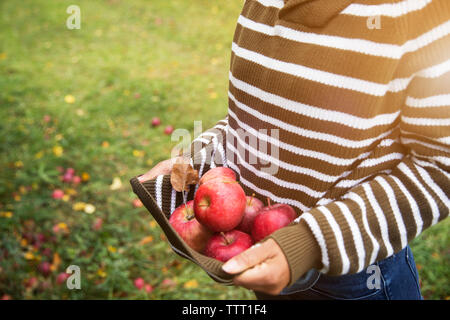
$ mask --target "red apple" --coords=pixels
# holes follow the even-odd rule
[[[161,122],[160,118],[156,117],[153,118],[151,123],[153,127],[156,127],[160,125],[161,123]]]
[[[253,245],[253,241],[249,235],[241,231],[237,230],[232,230],[227,232],[222,232],[218,234],[213,235],[206,245],[205,251],[205,255],[223,262],[227,261],[236,255],[244,251],[249,248]]]
[[[199,252],[202,252],[206,244],[207,240],[211,237],[212,233],[204,226],[199,223],[194,214],[194,201],[191,200],[185,204],[180,205],[170,216],[169,221],[172,226],[184,241],[193,249]]]
[[[145,283],[144,279],[142,278],[136,278],[134,281],[134,286],[139,290],[140,290],[144,287]]]
[[[73,176],[72,181],[73,184],[76,185],[80,184],[81,182],[82,181],[80,176]]]
[[[59,285],[60,285],[66,282],[66,281],[70,276],[70,274],[63,272],[59,274],[58,275],[56,279],[56,283]]]
[[[92,224],[92,228],[94,231],[98,231],[102,229],[102,226],[103,222],[102,218],[96,218]]]
[[[176,281],[173,280],[169,278],[166,278],[162,281],[161,286],[161,287],[166,288],[171,288],[177,285]]]
[[[207,182],[216,180],[216,179],[224,181],[228,181],[229,180],[234,181],[236,180],[236,176],[233,170],[230,169],[226,167],[217,167],[209,170],[203,175],[199,181],[199,185],[201,185]]]
[[[172,134],[172,133],[174,130],[173,126],[169,125],[167,126],[166,126],[164,130],[164,134],[168,135]]]
[[[53,254],[50,248],[46,247],[48,248],[44,248],[42,251],[42,255],[43,255],[49,258],[53,256]]]
[[[200,185],[195,195],[194,200],[194,209],[197,220],[211,230],[216,232],[229,231],[238,226],[242,220],[246,204],[246,197],[243,189],[236,181],[222,182],[216,179],[216,180]]]
[[[50,280],[43,280],[45,281],[41,281],[39,285],[39,289],[42,291],[44,291],[50,289],[52,286],[52,284]]]
[[[153,286],[149,284],[145,284],[144,289],[147,293],[151,293],[153,290]]]
[[[62,181],[68,183],[72,182],[73,176],[73,175],[66,172],[63,176]]]
[[[35,240],[36,242],[45,243],[47,240],[47,236],[46,238],[45,234],[41,233],[37,233],[35,236]]]
[[[37,277],[32,277],[28,279],[25,282],[25,287],[28,288],[35,288],[37,286],[38,282],[38,281]]]
[[[51,266],[49,262],[42,262],[39,266],[38,268],[41,273],[46,277],[51,273]]]
[[[33,243],[35,238],[33,234],[34,233],[28,232],[24,232],[22,235],[22,237],[26,240],[27,240],[28,243]]]
[[[139,208],[143,207],[143,204],[139,198],[135,198],[132,203],[134,208]]]
[[[295,210],[290,206],[286,204],[277,204],[271,205],[269,200],[269,205],[261,209],[259,213],[255,218],[253,222],[252,231],[251,235],[254,241],[258,242],[275,231],[290,224],[297,216]]]
[[[251,234],[252,225],[254,220],[264,206],[263,202],[253,196],[247,196],[246,199],[246,206],[244,212],[244,216],[241,222],[236,229],[242,231],[246,233]]]
[[[37,241],[35,241],[33,245],[33,249],[37,251],[38,250],[41,248],[42,244],[41,242]]]
[[[52,194],[52,198],[55,199],[62,199],[64,195],[64,194],[63,190],[59,189],[55,189]]]

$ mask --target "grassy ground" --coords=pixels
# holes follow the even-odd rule
[[[7,295],[15,299],[30,298],[96,299],[101,298],[176,299],[254,299],[247,290],[217,285],[200,269],[172,253],[159,229],[146,210],[132,207],[133,196],[128,183],[130,177],[142,173],[159,161],[170,156],[171,149],[176,143],[162,133],[165,125],[192,130],[194,120],[202,120],[205,130],[226,114],[228,66],[233,29],[241,7],[241,1],[193,0],[75,1],[81,7],[81,30],[66,29],[67,8],[74,1],[15,1],[0,1],[0,119],[0,225],[0,296]],[[426,298],[442,299],[450,295],[449,274],[449,235],[450,225],[447,221],[424,233],[412,246],[422,278],[423,292]],[[71,263],[81,267],[82,290],[70,290],[56,283],[56,277]],[[58,167],[71,168],[84,178],[82,184],[74,185],[60,182]],[[140,276],[154,289],[149,293],[135,288],[132,281]],[[152,116],[160,116],[163,125],[152,129],[149,124]],[[67,196],[59,200],[51,199],[54,189],[62,189]],[[38,266],[45,262],[51,265],[50,275],[44,276]]]

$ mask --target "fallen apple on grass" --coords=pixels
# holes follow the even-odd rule
[[[139,208],[143,207],[143,204],[139,198],[135,198],[132,202],[133,207],[135,208]]]
[[[45,261],[39,264],[38,269],[44,277],[47,277],[52,272],[51,268],[51,264],[50,263]]]
[[[186,243],[193,249],[199,252],[203,251],[207,241],[211,236],[212,232],[198,222],[194,214],[194,201],[191,200],[185,204],[183,204],[173,211],[169,219],[170,223],[175,230]]]
[[[80,184],[82,181],[81,177],[79,176],[73,176],[72,181],[73,184],[76,185]]]
[[[167,126],[166,126],[164,130],[164,134],[169,135],[173,133],[174,129],[174,127],[170,125],[169,125]]]
[[[70,276],[70,274],[64,272],[60,272],[62,273],[59,273],[56,279],[56,283],[59,285],[60,285],[66,282],[66,281]]]
[[[64,191],[60,189],[55,189],[52,194],[52,198],[55,199],[62,199],[64,196]]]
[[[28,289],[32,288],[31,289],[35,288],[38,284],[38,278],[36,277],[32,277],[28,279],[25,282],[25,287]]]
[[[72,182],[73,176],[72,174],[67,173],[63,175],[62,181],[66,183],[68,183]]]
[[[230,230],[232,231],[218,233],[212,236],[209,240],[206,246],[204,253],[205,255],[223,262],[227,261],[238,254],[250,248],[253,244],[252,238],[247,234],[241,231],[237,230]]]
[[[152,117],[151,125],[154,127],[156,127],[160,125],[161,123],[161,121],[159,117],[154,117],[153,119]]]
[[[134,280],[134,286],[139,290],[143,289],[145,285],[145,283],[144,279],[139,277]]]
[[[153,286],[149,284],[145,284],[144,289],[146,293],[150,293],[154,290]]]

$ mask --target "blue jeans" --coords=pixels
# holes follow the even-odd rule
[[[318,278],[315,278],[308,288],[300,288],[295,283],[291,286],[283,290],[281,295],[273,296],[255,292],[258,299],[316,300],[320,299],[349,300],[367,299],[368,300],[419,300],[423,299],[420,292],[419,279],[412,252],[409,246],[403,249],[403,250],[392,256],[376,263],[368,270],[364,270],[360,273],[340,276],[329,276],[321,274]],[[376,276],[379,280],[378,282],[374,281]]]

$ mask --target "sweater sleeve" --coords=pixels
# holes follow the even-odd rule
[[[199,170],[199,174],[200,176],[210,168],[217,166],[227,166],[226,157],[226,137],[228,122],[228,117],[227,117],[217,122],[215,126],[205,131],[193,140],[188,151],[183,154],[183,156],[191,159],[191,163],[195,169]]]
[[[305,261],[301,257],[303,250],[295,250],[305,245],[302,226],[306,222],[320,249],[320,268],[322,273],[333,275],[340,275],[360,272],[370,265],[397,253],[422,232],[445,218],[449,215],[450,173],[450,62],[449,51],[444,45],[450,43],[448,35],[434,44],[433,51],[426,47],[408,55],[407,63],[421,69],[414,71],[410,77],[399,119],[400,142],[405,146],[407,151],[402,160],[386,173],[380,173],[346,191],[342,196],[303,213],[293,224],[274,233],[271,237],[280,245],[288,260],[291,271],[291,283],[301,276],[305,269]]]

